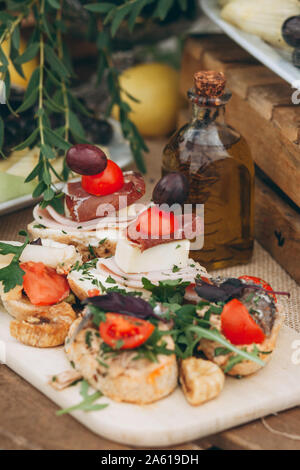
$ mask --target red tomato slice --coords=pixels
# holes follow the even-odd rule
[[[105,343],[113,348],[117,346],[117,341],[122,341],[122,345],[119,349],[132,349],[137,347],[144,343],[151,335],[155,329],[154,325],[147,321],[138,318],[110,312],[106,314],[106,321],[100,323],[99,329],[101,337]]]
[[[150,236],[157,237],[165,236],[173,233],[179,229],[179,224],[178,220],[175,215],[171,212],[167,212],[160,210],[158,207],[154,206],[148,209],[141,214],[138,218],[136,227],[136,231]]]
[[[258,277],[243,275],[238,278],[250,284],[252,283],[258,285],[271,292],[272,294],[273,290],[272,287],[265,281],[262,279]],[[277,299],[275,294],[273,292],[272,296],[275,302],[277,302]]]
[[[88,297],[90,297],[99,296],[101,293],[99,289],[90,289],[89,291],[88,289],[87,295],[88,293]]]
[[[44,265],[43,263],[29,262],[25,263],[21,263],[20,266],[25,272],[23,279],[23,288],[31,303],[34,305],[44,306],[56,304],[66,298],[70,293],[70,288],[65,276],[57,273],[55,269]]]
[[[246,345],[254,343],[260,344],[265,340],[265,336],[263,331],[250,315],[246,306],[237,299],[233,299],[225,305],[221,314],[221,329],[226,338],[234,345]]]
[[[100,196],[111,194],[117,191],[122,188],[124,184],[124,180],[123,173],[121,169],[116,163],[111,160],[107,160],[107,165],[104,171],[100,173],[95,175],[83,176],[81,181],[82,187],[85,191],[93,195]]]

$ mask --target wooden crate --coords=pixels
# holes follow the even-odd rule
[[[227,106],[227,122],[239,131],[249,143],[254,160],[259,170],[257,178],[256,191],[255,234],[257,239],[292,276],[300,283],[300,107],[293,104],[291,100],[293,89],[278,76],[260,64],[225,35],[192,36],[186,40],[182,61],[180,89],[182,95],[186,97],[186,90],[192,86],[192,78],[195,71],[203,69],[212,69],[226,73],[228,85],[233,95]],[[187,121],[189,114],[188,108],[180,112],[178,125],[181,125]]]

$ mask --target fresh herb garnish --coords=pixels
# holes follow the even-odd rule
[[[103,395],[99,390],[89,395],[88,392],[89,388],[89,384],[86,380],[82,380],[81,384],[80,395],[84,398],[79,404],[57,411],[56,414],[58,416],[69,413],[76,410],[91,411],[97,411],[106,408],[109,404],[95,404],[94,402],[99,398],[103,396]]]
[[[46,227],[46,226],[42,224],[36,224],[32,226],[34,227],[32,228],[45,229]]]
[[[104,244],[107,239],[108,238],[103,238],[103,239],[99,241],[99,245],[100,245]]]
[[[92,332],[93,331],[90,330],[86,331],[85,338],[85,342],[89,349],[91,346],[91,340]]]
[[[93,247],[89,244],[88,247],[90,253],[95,259],[97,256],[95,252]]]
[[[181,270],[180,269],[177,265],[174,265],[172,269],[172,272],[175,273]]]
[[[228,355],[231,351],[229,349],[221,347],[217,347],[219,348],[215,348],[214,352],[214,356],[216,357],[224,355]]]
[[[10,264],[4,268],[0,269],[0,281],[2,281],[4,288],[4,293],[6,293],[18,285],[23,285],[23,277],[25,273],[19,266],[19,260],[22,253],[25,248],[29,242],[29,240],[27,232],[22,231],[18,234],[26,237],[24,244],[20,246],[12,245],[4,242],[0,242],[0,254],[4,255],[9,254],[14,254],[13,258]]]
[[[148,290],[152,293],[152,297],[154,301],[164,303],[173,303],[182,304],[186,288],[191,282],[182,282],[182,279],[175,280],[171,280],[159,281],[158,285],[153,284],[151,281],[144,277],[142,279],[143,287]]]
[[[116,284],[115,278],[114,280],[110,275],[106,278],[106,281],[105,282],[113,284]]]

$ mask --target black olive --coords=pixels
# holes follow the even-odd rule
[[[189,184],[188,180],[186,176],[180,173],[173,172],[166,175],[159,180],[155,187],[153,191],[152,197],[154,202],[159,205],[163,204],[167,204],[170,206],[175,203],[182,204],[186,201],[189,193]]]
[[[93,175],[103,172],[107,165],[107,158],[103,151],[97,147],[93,145],[87,144],[77,144],[69,148],[66,155],[66,160],[67,164],[71,170],[81,175]]]
[[[296,16],[294,16],[289,18],[283,23],[282,30],[282,35],[287,44],[293,47],[299,47],[300,45],[300,15]]]

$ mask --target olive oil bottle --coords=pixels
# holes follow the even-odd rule
[[[250,260],[253,248],[254,216],[254,166],[249,147],[243,137],[236,131],[225,123],[225,105],[232,96],[225,88],[226,81],[223,73],[205,71],[194,74],[194,88],[188,91],[188,95],[193,107],[192,119],[172,136],[163,153],[162,166],[163,175],[176,171],[182,173],[188,178],[190,187],[189,198],[186,202],[193,205],[204,204],[204,245],[201,250],[191,251],[190,256],[208,269],[214,269],[246,263]]]

